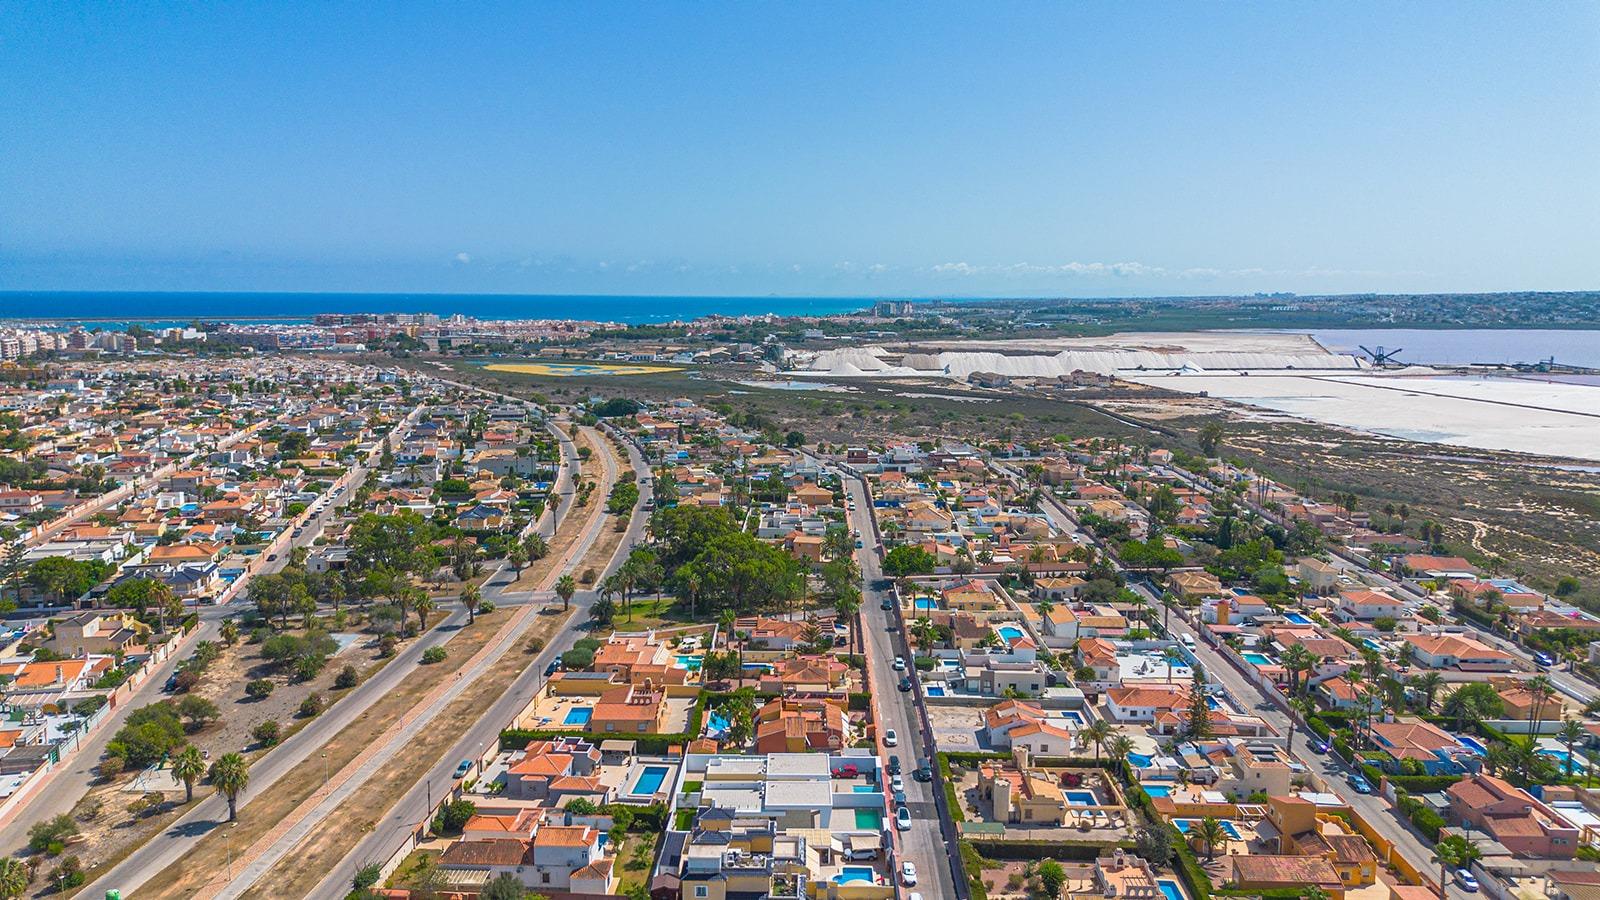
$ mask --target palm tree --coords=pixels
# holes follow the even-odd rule
[[[570,601],[576,590],[576,582],[572,574],[563,574],[558,579],[555,585],[555,591],[563,603],[563,611],[570,609]]]
[[[1280,659],[1281,663],[1290,674],[1291,680],[1291,693],[1299,693],[1302,686],[1302,674],[1311,670],[1317,663],[1317,656],[1302,645],[1296,644],[1285,650]]]
[[[850,638],[848,648],[854,650],[860,629],[857,617],[861,604],[861,598],[860,591],[852,586],[844,592],[836,599],[834,604],[837,615],[848,623]]]
[[[482,601],[481,591],[477,585],[469,584],[463,590],[460,597],[461,601],[469,613],[469,624],[475,623],[475,616],[478,608]]]
[[[1034,606],[1042,619],[1048,619],[1049,613],[1053,611],[1055,605],[1047,599],[1039,602]]]
[[[1538,675],[1528,681],[1527,689],[1533,701],[1533,706],[1531,712],[1532,726],[1529,734],[1539,734],[1545,704],[1556,695],[1556,690],[1548,675]]]
[[[1452,835],[1442,838],[1435,847],[1433,858],[1440,866],[1440,875],[1439,890],[1441,900],[1446,897],[1446,887],[1448,883],[1448,870],[1468,866],[1474,860],[1481,858],[1481,852],[1470,840],[1458,835]]]
[[[229,822],[237,821],[237,799],[249,782],[249,767],[241,754],[235,752],[224,754],[210,766],[210,779],[217,790],[225,796],[229,810]]]
[[[934,635],[934,626],[930,619],[926,616],[915,619],[912,628],[912,633],[917,643],[917,648],[926,656],[930,653]]]
[[[1411,677],[1406,684],[1422,695],[1423,701],[1423,713],[1431,712],[1438,692],[1443,684],[1443,677],[1438,671],[1430,671]]]
[[[200,750],[192,744],[185,747],[173,760],[171,769],[173,777],[183,782],[186,790],[186,803],[192,801],[194,784],[205,774],[206,766]]]
[[[1567,777],[1571,778],[1573,774],[1573,755],[1575,746],[1585,741],[1587,735],[1582,723],[1577,720],[1569,718],[1564,718],[1561,728],[1557,735],[1557,740],[1566,747],[1567,753],[1565,769]]]
[[[436,608],[432,597],[425,592],[419,591],[413,604],[419,619],[419,632],[427,630],[427,616]]]
[[[1289,700],[1290,708],[1299,715],[1299,719],[1308,721],[1313,708],[1311,702],[1302,696]],[[1297,723],[1296,716],[1289,716],[1290,725],[1287,743],[1287,751],[1292,757],[1295,731]]]
[[[1217,818],[1208,816],[1191,826],[1191,835],[1205,847],[1208,862],[1214,860],[1218,846],[1227,840],[1228,835]]]
[[[1095,746],[1096,753],[1095,757],[1098,762],[1106,741],[1112,736],[1113,731],[1110,725],[1103,720],[1097,720],[1083,730],[1083,737]]]
[[[9,899],[21,897],[27,890],[32,879],[32,875],[24,862],[14,856],[0,857],[0,897]]]
[[[1112,760],[1120,759],[1126,761],[1129,755],[1133,751],[1135,746],[1133,741],[1127,734],[1117,734],[1109,739],[1106,745],[1108,754]]]

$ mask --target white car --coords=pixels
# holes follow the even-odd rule
[[[901,870],[901,881],[904,886],[912,886],[917,884],[917,873],[915,863],[908,861],[903,863]]]
[[[906,667],[906,663],[904,657],[900,656],[895,656],[893,663],[893,669],[896,671],[905,671]]]
[[[886,747],[893,747],[897,746],[897,732],[893,729],[887,729],[883,737],[883,742]]]
[[[1471,892],[1477,892],[1479,889],[1478,881],[1468,868],[1458,868],[1455,873],[1455,877],[1458,883],[1464,891]]]
[[[895,817],[896,825],[897,829],[903,831],[908,830],[911,826],[911,818],[907,807],[901,806],[896,810]]]
[[[903,776],[899,774],[896,774],[891,777],[891,790],[897,792],[904,792],[904,785]]]

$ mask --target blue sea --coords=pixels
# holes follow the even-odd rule
[[[168,327],[200,320],[223,320],[236,323],[308,321],[316,313],[407,313],[430,312],[445,316],[460,314],[483,320],[538,319],[568,319],[627,323],[631,324],[693,319],[715,314],[732,316],[766,314],[790,316],[840,314],[868,308],[874,298],[609,296],[578,295],[303,293],[0,292],[0,319],[57,320],[93,328],[118,328],[134,323],[149,327]]]

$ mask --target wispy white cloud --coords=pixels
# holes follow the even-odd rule
[[[470,254],[466,252],[458,252],[453,258],[455,263],[463,265],[469,264],[472,262],[472,258]]]

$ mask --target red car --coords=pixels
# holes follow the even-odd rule
[[[859,770],[855,765],[847,764],[833,771],[833,777],[838,778],[854,778],[859,774]]]

